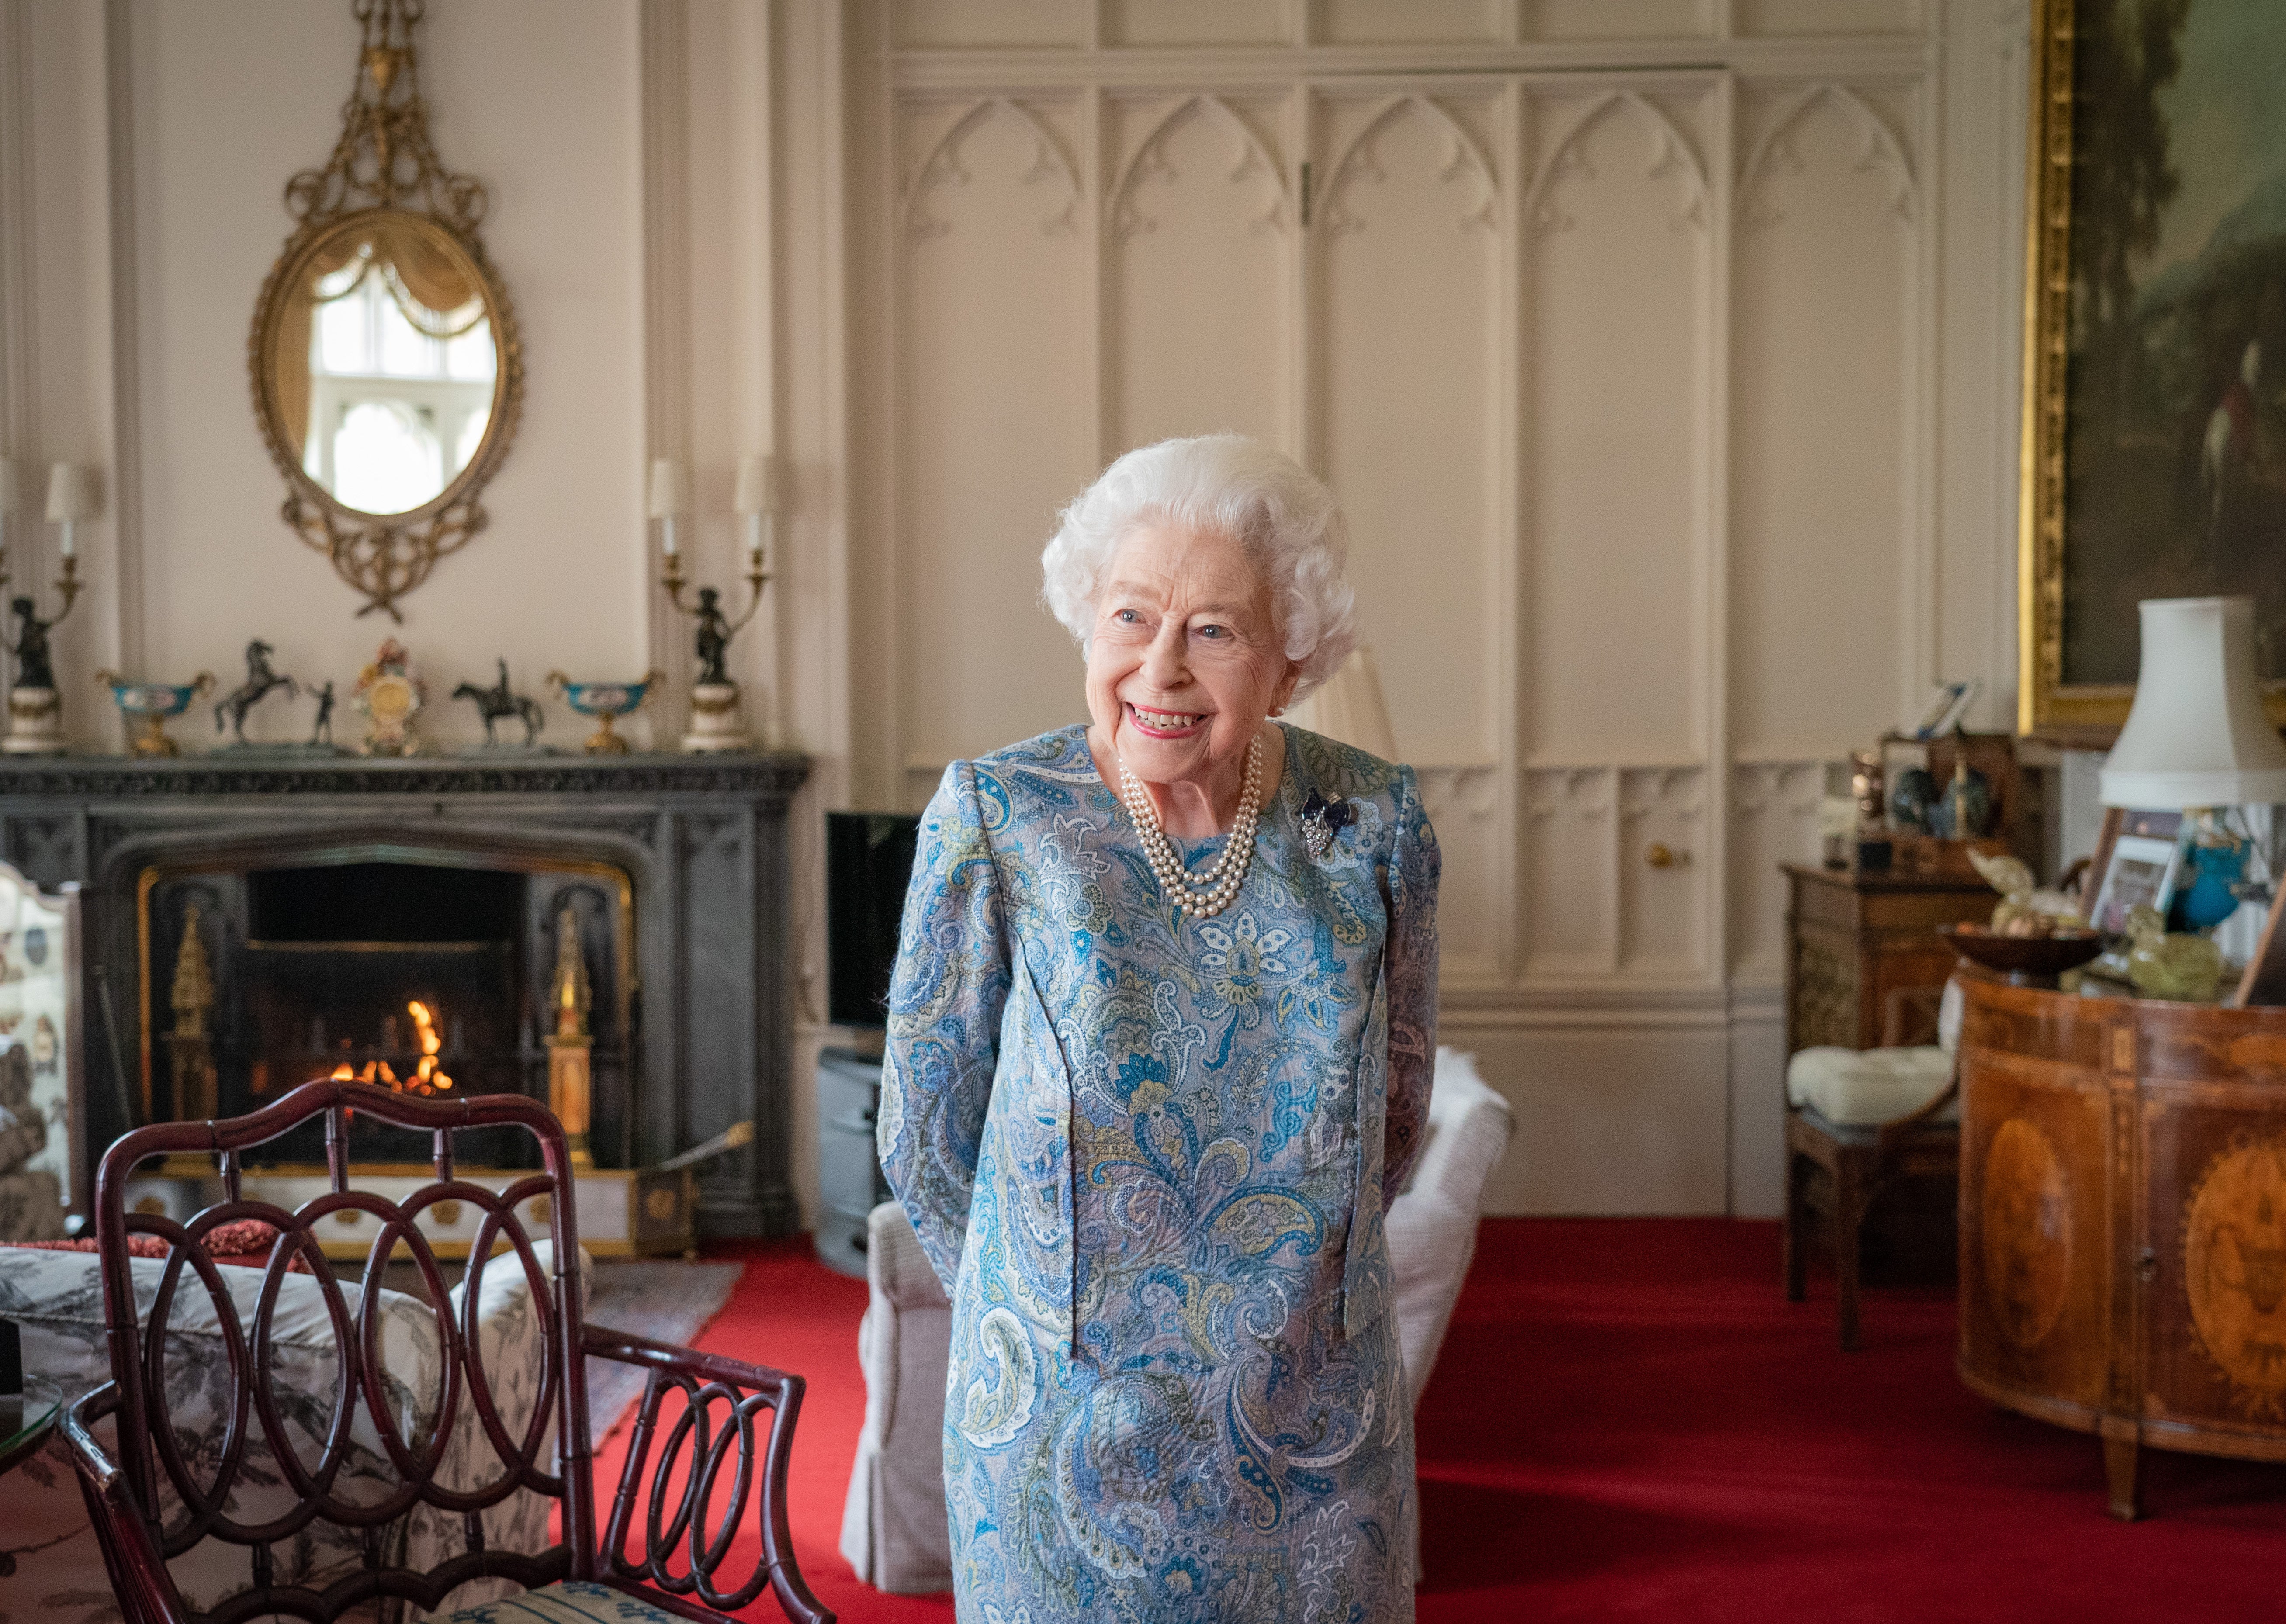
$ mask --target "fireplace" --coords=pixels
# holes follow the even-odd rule
[[[233,1116],[259,1108],[304,1080],[336,1075],[429,1096],[507,1092],[547,1098],[551,978],[575,964],[594,994],[587,1013],[595,1107],[591,1139],[609,1165],[628,1165],[631,1007],[628,875],[604,867],[551,868],[480,849],[434,849],[388,854],[353,846],[248,864],[205,862],[152,871],[142,891],[143,1117]],[[359,1119],[351,1125],[351,1156],[362,1163],[417,1162],[429,1153],[422,1136]],[[468,1134],[459,1154],[472,1163],[508,1165],[530,1151],[528,1136],[506,1132]],[[248,1165],[285,1165],[324,1159],[319,1124],[263,1148]]]
[[[99,1148],[132,1122],[177,1114],[177,1096],[211,1087],[215,1111],[262,1103],[307,1076],[344,1065],[462,1091],[510,1087],[546,1099],[548,1053],[540,1026],[570,911],[575,975],[588,984],[594,1160],[603,1169],[652,1168],[751,1121],[753,1141],[697,1168],[694,1216],[703,1236],[784,1235],[800,1228],[793,1191],[787,806],[808,771],[800,756],[275,760],[220,753],[168,760],[24,759],[0,778],[0,855],[46,888],[81,883],[86,961],[89,1142]],[[414,1001],[427,1011],[436,1064],[421,1079],[426,1048]],[[359,1142],[356,1157],[376,1163],[402,1154]]]

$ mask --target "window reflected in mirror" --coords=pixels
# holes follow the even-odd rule
[[[307,257],[282,309],[275,381],[281,426],[296,437],[303,471],[345,508],[374,514],[405,514],[435,500],[477,455],[492,417],[497,368],[492,326],[480,277],[454,244],[404,216],[385,215],[345,222]]]

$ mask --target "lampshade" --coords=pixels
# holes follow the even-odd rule
[[[2266,716],[2254,650],[2253,601],[2248,597],[2147,600],[2139,604],[2142,644],[2141,668],[2131,712],[2101,773],[2101,800],[2106,805],[2148,809],[2175,809],[2286,802],[2286,746]]]
[[[92,518],[95,509],[94,488],[91,470],[76,465],[59,461],[51,467],[45,514],[48,522],[60,524]]]
[[[734,508],[740,514],[769,514],[776,512],[779,506],[779,484],[777,459],[769,454],[753,454],[742,458],[737,467]]]
[[[11,459],[0,457],[0,520],[13,516],[21,503],[21,490],[17,465]]]
[[[1399,758],[1375,661],[1369,647],[1357,647],[1329,679],[1295,707],[1289,717],[1299,726],[1391,762]]]
[[[651,518],[671,518],[686,514],[691,507],[690,478],[688,465],[672,459],[661,458],[653,461],[649,494],[649,514]]]

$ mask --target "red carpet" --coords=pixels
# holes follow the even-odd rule
[[[2286,1530],[2286,1469],[2149,1453],[2146,1523],[2121,1526],[2106,1516],[2101,1452],[2093,1440],[1995,1411],[1962,1388],[1951,1371],[1953,1310],[1950,1291],[1874,1291],[1868,1296],[1863,1348],[1845,1355],[1834,1345],[1830,1291],[1794,1306],[1780,1298],[1776,1226],[1718,1220],[1488,1220],[1466,1292],[1418,1416],[1427,1578],[1418,1604],[1422,1622],[1655,1619],[1667,1624],[1820,1621],[2280,1620],[2286,1611],[2273,1569]],[[950,1599],[886,1597],[860,1584],[837,1551],[843,1494],[863,1403],[853,1347],[864,1289],[817,1266],[802,1243],[723,1250],[749,1262],[745,1278],[701,1345],[803,1372],[810,1384],[794,1455],[794,1536],[811,1587],[847,1620],[950,1620]],[[603,1452],[615,1471],[625,1435]],[[776,1617],[766,1601],[746,1616]]]

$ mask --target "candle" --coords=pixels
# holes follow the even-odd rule
[[[652,463],[649,507],[650,515],[661,521],[662,547],[666,557],[673,558],[678,552],[675,519],[690,510],[690,471],[686,465],[674,459],[659,458]]]
[[[742,458],[738,466],[734,507],[741,514],[775,514],[780,506],[777,459],[769,454],[752,454]]]
[[[88,470],[68,463],[58,462],[51,468],[46,509],[46,519],[60,526],[60,556],[68,559],[75,554],[75,522],[91,516],[94,509],[92,482]]]

